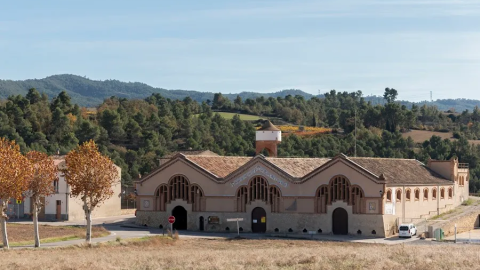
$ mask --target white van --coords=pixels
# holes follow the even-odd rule
[[[412,236],[417,234],[417,230],[414,224],[410,223],[411,224],[401,224],[399,227],[399,237],[406,237],[411,238]]]

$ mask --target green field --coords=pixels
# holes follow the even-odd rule
[[[261,119],[268,119],[265,117],[261,117],[253,115],[243,114],[237,114],[239,115],[241,120],[252,121],[253,121]],[[220,114],[223,118],[228,119],[232,119],[237,113],[219,112],[214,112]],[[196,114],[195,117],[196,117],[200,114]]]

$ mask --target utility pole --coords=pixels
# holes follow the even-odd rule
[[[354,126],[354,157],[356,157],[356,152],[357,144],[356,140],[357,140],[356,130],[357,112],[355,107],[355,116],[354,123],[355,121]]]

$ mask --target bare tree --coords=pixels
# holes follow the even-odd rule
[[[66,163],[66,167],[62,171],[68,184],[71,186],[71,196],[80,197],[83,203],[87,224],[86,242],[91,243],[91,215],[94,209],[113,195],[113,185],[120,184],[119,177],[119,171],[112,161],[107,157],[102,155],[93,141],[89,141],[84,143],[80,146],[68,153],[65,159]]]

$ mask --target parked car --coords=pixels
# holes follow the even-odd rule
[[[411,224],[401,224],[399,227],[399,237],[404,237],[411,238],[412,236],[417,234],[417,229],[414,224],[410,223]]]

